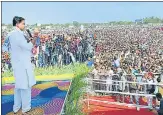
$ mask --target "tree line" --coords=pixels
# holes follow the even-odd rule
[[[132,21],[111,21],[103,23],[81,23],[77,21],[73,21],[72,23],[58,24],[60,23],[54,24],[43,24],[40,26],[44,27],[48,26],[57,27],[67,27],[71,26],[80,27],[82,25],[86,27],[90,26],[89,27],[93,26],[91,27],[105,25],[105,26],[108,25],[125,25],[140,24],[152,24],[150,23],[155,24],[159,24],[163,23],[163,18],[156,17],[152,16],[153,17],[148,17],[141,19],[137,19],[140,21],[136,22],[136,20]],[[8,24],[7,25],[10,29],[11,26],[12,28],[12,24]],[[38,25],[36,24],[30,26],[35,27]],[[3,23],[2,22],[2,26],[6,25]]]

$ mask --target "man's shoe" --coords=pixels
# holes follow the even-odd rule
[[[14,115],[19,114],[17,113],[21,110],[20,109],[16,112],[14,112]]]
[[[152,111],[154,109],[150,108],[149,107],[148,111]]]
[[[137,111],[140,111],[140,107],[136,107]]]
[[[14,112],[14,115],[15,115],[19,112]]]
[[[32,110],[34,109],[30,109],[29,111],[22,113],[22,115],[30,115],[30,112],[34,111]]]

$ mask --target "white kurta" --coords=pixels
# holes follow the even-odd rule
[[[10,50],[9,50],[11,54],[11,61],[13,69],[15,80],[15,88],[22,89],[29,89],[27,88],[31,87],[36,84],[36,81],[34,75],[34,70],[31,63],[31,52],[33,45],[31,42],[29,43],[28,44],[24,36],[23,32],[18,29],[16,29],[8,36],[9,40]]]

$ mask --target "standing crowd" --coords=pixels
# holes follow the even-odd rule
[[[93,47],[94,41],[94,37],[92,34],[92,33],[85,32],[85,34],[80,32],[81,31],[70,30],[72,31],[65,29],[67,30],[56,30],[58,31],[52,30],[43,30],[38,31],[38,29],[35,29],[32,36],[37,38],[36,43],[32,51],[33,55],[31,57],[31,62],[33,63],[34,67],[43,67],[56,66],[60,67],[63,65],[67,65],[72,63],[72,64],[76,62],[81,62],[79,63],[85,62],[89,59],[93,57],[94,53],[94,45]],[[3,52],[2,58],[3,62],[3,69],[1,70],[10,70],[11,68],[7,62],[9,61],[10,62],[9,54],[7,52]],[[4,36],[2,40],[4,41],[4,38],[8,35],[6,33],[6,36]],[[93,64],[88,63],[88,65],[90,65],[92,66]]]
[[[163,31],[159,27],[149,26],[122,26],[120,27],[115,27],[105,28],[101,30],[97,30],[94,32],[98,35],[96,41],[96,45],[95,49],[96,51],[94,63],[95,68],[90,74],[90,78],[93,79],[91,83],[92,85],[92,89],[97,93],[101,92],[101,90],[110,94],[115,94],[112,92],[122,92],[123,99],[120,99],[120,95],[116,95],[119,102],[124,102],[125,93],[133,93],[133,95],[130,95],[130,103],[136,102],[137,105],[140,105],[139,101],[141,96],[135,94],[143,94],[144,96],[149,94],[154,95],[163,95]],[[148,107],[151,111],[153,108],[153,96],[146,96],[147,100]],[[161,99],[162,106],[160,107],[163,115],[163,100]]]
[[[128,26],[119,26],[86,28],[83,32],[77,29],[69,29],[67,28],[55,30],[34,30],[33,36],[37,38],[36,44],[32,51],[33,53],[32,59],[31,61],[35,67],[40,67],[59,66],[66,65],[77,62],[81,63],[86,62],[87,66],[91,67],[94,66],[94,70],[90,73],[90,77],[96,82],[92,83],[94,90],[101,90],[112,91],[127,92],[140,94],[158,94],[163,95],[163,90],[162,85],[150,85],[153,84],[163,84],[163,32],[160,26],[139,25],[132,25]],[[9,56],[6,52],[3,52],[2,63],[2,71],[6,70],[3,68],[11,69],[12,67]],[[130,102],[133,103],[135,98],[137,104],[139,104],[139,100],[140,96],[130,96]],[[152,102],[154,97],[148,97],[148,105],[151,110],[153,107]],[[3,31],[2,41],[6,40],[5,39],[6,35]],[[115,81],[121,81],[123,82],[114,82]],[[131,82],[133,83],[127,83],[127,81]],[[148,83],[145,85],[142,83]],[[99,80],[104,80],[104,82]]]

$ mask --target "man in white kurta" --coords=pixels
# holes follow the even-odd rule
[[[24,114],[29,111],[31,110],[31,87],[36,84],[33,68],[31,62],[31,52],[33,45],[31,42],[27,43],[27,41],[24,36],[23,31],[21,31],[17,26],[14,31],[9,34],[7,38],[8,40],[7,46],[11,55],[11,61],[13,69],[13,71],[15,79],[15,83],[14,100],[14,104],[13,109],[14,113],[18,112],[21,107],[22,107],[22,111]],[[5,46],[3,46],[4,48],[5,50]]]

